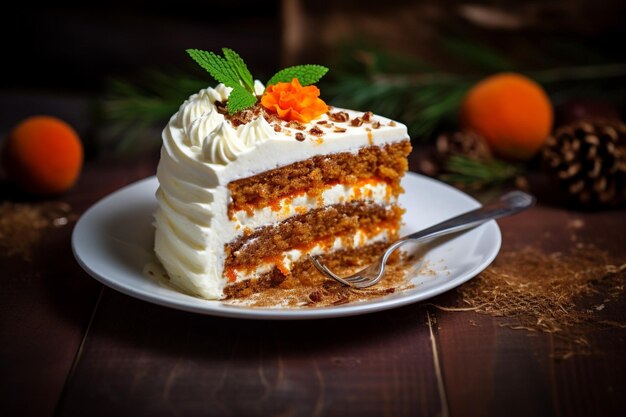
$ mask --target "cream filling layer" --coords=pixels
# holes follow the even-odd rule
[[[345,238],[339,237],[335,238],[331,245],[325,244],[318,244],[307,250],[293,249],[282,253],[277,261],[263,263],[253,270],[239,270],[235,269],[227,286],[239,282],[252,279],[256,279],[271,271],[274,267],[278,265],[283,273],[291,271],[295,263],[300,260],[303,256],[310,255],[318,255],[335,252],[347,248],[355,248],[367,246],[379,242],[389,241],[389,230],[384,230],[377,234],[369,237],[364,231],[358,230],[353,236],[352,241],[346,245]],[[232,280],[233,275],[235,279]]]
[[[237,230],[253,229],[282,221],[299,214],[303,214],[309,211],[327,206],[346,203],[353,201],[363,201],[383,205],[395,204],[397,199],[393,195],[392,189],[385,181],[368,181],[368,182],[352,185],[337,184],[329,187],[319,195],[305,194],[284,198],[269,206],[252,210],[238,210],[232,215],[231,220]]]

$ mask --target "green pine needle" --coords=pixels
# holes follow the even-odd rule
[[[485,160],[480,160],[461,155],[453,155],[447,161],[444,168],[447,173],[442,175],[441,179],[449,183],[474,187],[479,188],[501,184],[506,182],[514,178],[522,172],[521,167],[497,159]]]
[[[482,71],[491,71],[496,72],[512,70],[515,66],[512,62],[501,54],[485,45],[479,44],[465,39],[453,37],[445,37],[442,42],[443,49],[458,61],[468,64],[471,64]]]

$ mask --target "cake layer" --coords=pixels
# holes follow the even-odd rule
[[[315,269],[307,257],[302,257],[292,263],[290,275],[286,275],[277,268],[273,268],[253,279],[242,280],[226,287],[224,291],[227,298],[239,298],[270,288],[279,286],[284,287],[291,287],[295,285],[314,285],[316,281],[325,279]],[[340,267],[363,266],[372,262],[381,255],[388,245],[388,242],[380,241],[365,246],[343,249],[330,253],[326,253],[319,256],[321,261],[332,270],[336,270]]]
[[[359,150],[356,154],[345,152],[329,155],[320,155],[250,177],[234,181],[228,184],[232,202],[229,207],[229,213],[244,209],[249,206],[257,207],[268,205],[274,200],[299,192],[314,189],[322,189],[328,184],[338,183],[345,184],[353,184],[360,180],[374,177],[388,182],[393,188],[400,189],[399,181],[408,168],[407,157],[411,150],[411,146],[409,140],[382,146],[370,146]]]
[[[396,238],[397,233],[397,229],[391,227],[385,229],[381,228],[378,232],[374,234],[370,231],[357,230],[356,232],[347,234],[343,236],[331,236],[317,241],[310,244],[305,247],[295,248],[283,252],[278,255],[260,259],[253,265],[242,265],[234,267],[226,267],[225,272],[225,276],[231,284],[242,280],[257,279],[266,274],[271,270],[276,269],[284,275],[289,275],[297,262],[309,255],[318,255],[335,252],[352,248],[367,246],[377,243],[388,242]]]
[[[369,179],[360,181],[353,185],[339,184],[328,186],[321,191],[317,190],[306,193],[302,192],[271,202],[269,206],[259,208],[240,210],[231,215],[231,221],[242,234],[246,230],[253,230],[260,227],[280,222],[293,216],[326,206],[330,206],[360,200],[381,205],[387,205],[396,203],[398,194],[396,190],[386,182],[375,179]]]
[[[363,201],[357,201],[349,203],[336,205],[313,210],[302,215],[296,215],[278,224],[261,228],[248,235],[244,235],[225,245],[225,268],[246,265],[256,265],[260,259],[277,256],[288,250],[310,246],[331,236],[346,236],[360,230],[373,235],[377,233],[382,229],[399,228],[403,210],[396,205],[386,206],[375,204],[369,204]]]
[[[387,183],[374,180],[366,180],[353,185],[344,185],[340,184],[329,186],[320,194],[315,195],[311,193],[287,197],[274,202],[270,206],[249,211],[241,210],[235,213],[224,226],[221,234],[224,239],[233,240],[252,230],[272,224],[278,223],[296,215],[304,214],[311,210],[358,200],[381,205],[394,204],[398,201],[392,189]],[[164,194],[162,187],[157,193],[160,209],[156,216],[163,223],[163,227],[169,229],[172,238],[177,238],[179,248],[186,253],[190,249],[202,250],[204,231],[208,229],[207,219],[202,217],[204,212],[203,205],[192,202],[184,203],[173,194]]]

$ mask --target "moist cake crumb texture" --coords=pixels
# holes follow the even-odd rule
[[[236,211],[248,206],[261,206],[266,205],[281,197],[305,190],[320,190],[329,184],[337,183],[346,184],[355,184],[359,179],[376,178],[393,186],[396,195],[401,191],[400,180],[408,168],[407,158],[411,150],[410,142],[404,141],[380,147],[372,146],[362,149],[355,155],[347,152],[331,155],[321,155],[251,177],[233,181],[228,186],[232,200],[230,211]]]

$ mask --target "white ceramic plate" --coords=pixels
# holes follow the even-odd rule
[[[416,273],[409,278],[416,287],[373,300],[330,307],[310,308],[258,308],[232,305],[218,301],[204,300],[180,293],[144,276],[143,269],[146,264],[154,262],[152,214],[156,207],[155,193],[158,183],[154,176],[128,186],[99,201],[80,218],[73,232],[72,245],[75,257],[81,266],[92,276],[102,283],[127,295],[172,308],[210,315],[256,319],[305,319],[337,317],[368,313],[397,307],[429,298],[449,290],[469,280],[489,265],[498,253],[502,241],[498,225],[493,221],[427,249],[425,259],[430,270],[427,274]],[[405,192],[400,201],[406,209],[402,234],[422,229],[454,215],[476,208],[479,204],[469,196],[441,182],[409,172],[402,182]]]

